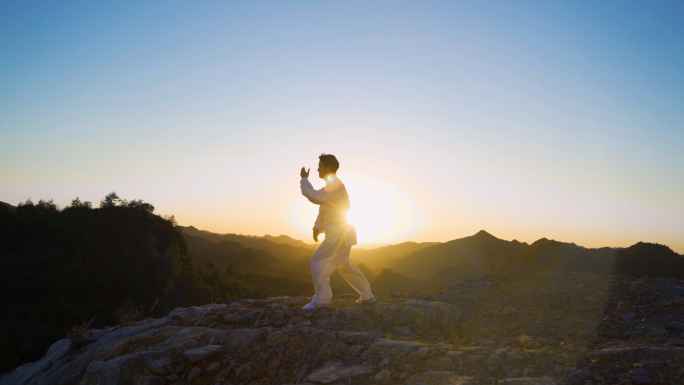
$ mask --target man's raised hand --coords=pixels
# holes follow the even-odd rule
[[[301,177],[304,178],[308,177],[309,175],[310,168],[308,171],[304,169],[306,168],[304,167],[302,167],[300,174]]]
[[[313,239],[314,239],[317,244],[318,242],[318,235],[320,234],[319,230],[313,230]]]

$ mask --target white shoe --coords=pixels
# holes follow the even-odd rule
[[[376,301],[375,297],[371,297],[370,299],[364,300],[361,297],[355,301],[358,304],[371,304],[376,302]]]
[[[314,303],[313,301],[311,302],[302,308],[304,310],[310,310],[322,308],[326,308],[329,306],[324,304],[318,303]]]

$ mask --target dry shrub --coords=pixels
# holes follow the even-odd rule
[[[157,297],[154,303],[149,311],[148,316],[149,319],[152,315],[152,313],[156,306],[158,305],[159,301],[159,297]]]
[[[115,311],[115,315],[117,322],[119,326],[126,326],[138,321],[142,320],[143,308],[134,304],[130,301],[126,300],[122,306],[118,307]]]
[[[83,322],[74,326],[73,326],[71,330],[67,332],[67,338],[71,340],[74,347],[79,348],[86,344],[86,338],[92,335],[91,325],[95,318],[94,316],[89,322]]]

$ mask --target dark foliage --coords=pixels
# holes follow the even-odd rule
[[[40,359],[51,344],[62,338],[74,327],[95,317],[92,327],[98,328],[119,323],[123,309],[136,309],[135,315],[160,316],[175,308],[224,301],[230,298],[263,295],[259,291],[251,290],[237,283],[226,274],[218,272],[212,264],[198,266],[194,264],[183,235],[175,228],[173,217],[166,219],[153,214],[154,206],[139,200],[126,201],[111,193],[101,203],[101,208],[92,210],[90,202],[82,202],[77,198],[67,207],[61,210],[50,200],[35,204],[29,200],[13,210],[0,204],[0,306],[3,314],[0,326],[0,372],[6,372],[23,363]]]

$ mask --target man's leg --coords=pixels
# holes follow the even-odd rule
[[[324,242],[319,247],[310,259],[311,270],[315,294],[311,303],[329,305],[332,299],[332,293],[329,282],[330,276],[336,269],[340,262],[334,244]]]
[[[340,251],[345,253],[339,266],[338,270],[341,275],[360,295],[362,301],[366,301],[374,297],[369,282],[362,272],[352,265],[349,258],[349,254],[351,247],[347,247]]]

